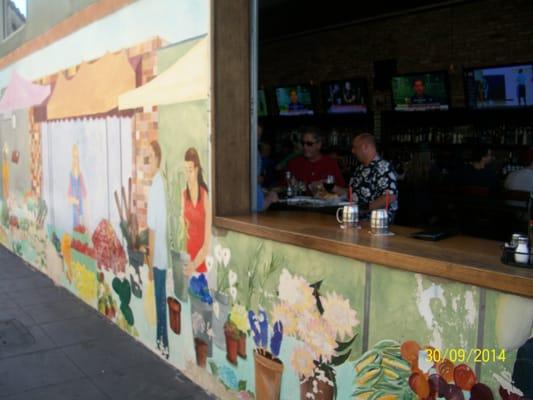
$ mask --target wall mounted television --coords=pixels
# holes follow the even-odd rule
[[[312,91],[312,86],[307,84],[300,84],[298,85],[290,85],[278,87],[275,89],[278,112],[280,116],[304,116],[315,115]]]
[[[448,85],[448,75],[446,71],[429,72],[412,74],[398,75],[392,78],[392,88],[394,111],[430,111],[437,110],[444,111],[450,108]]]
[[[350,79],[329,81],[322,84],[322,91],[326,112],[329,114],[340,114],[363,113],[367,112],[368,91],[367,86],[367,81],[363,78],[356,78]]]
[[[518,64],[465,69],[465,85],[467,104],[471,109],[513,108],[528,107],[533,105],[533,63]]]

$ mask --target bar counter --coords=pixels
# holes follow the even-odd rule
[[[460,235],[434,242],[413,239],[409,235],[421,229],[393,225],[390,230],[396,235],[387,237],[377,237],[369,233],[369,222],[361,222],[362,229],[341,229],[333,216],[315,213],[299,212],[270,211],[265,213],[226,217],[215,217],[215,227],[243,233],[262,238],[347,257],[366,262],[384,265],[408,271],[430,275],[533,298],[533,269],[512,267],[504,264],[500,261],[501,251],[499,242]]]

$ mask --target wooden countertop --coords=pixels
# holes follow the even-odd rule
[[[358,230],[345,230],[340,228],[333,216],[314,213],[278,211],[270,211],[262,214],[226,217],[215,217],[215,226],[279,242],[291,244],[307,248],[413,272],[435,276],[478,286],[529,297],[533,297],[533,269],[511,267],[500,263],[500,242],[464,236],[455,236],[436,242],[420,241],[408,236],[419,229],[396,226],[392,226],[390,230],[396,234],[390,237],[375,237],[369,233],[368,223],[362,222],[363,228]]]

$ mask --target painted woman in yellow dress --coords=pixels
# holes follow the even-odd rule
[[[7,144],[8,143],[4,143],[3,149],[2,172],[2,194],[5,201],[7,201],[9,197],[9,150]]]

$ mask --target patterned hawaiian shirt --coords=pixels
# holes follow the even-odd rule
[[[352,192],[357,195],[359,206],[364,208],[368,208],[369,204],[378,198],[386,194],[388,189],[390,194],[398,195],[397,179],[397,175],[391,163],[376,156],[367,167],[360,163],[355,169],[351,181]],[[395,201],[389,205],[389,220],[392,221],[398,208],[398,203]]]

